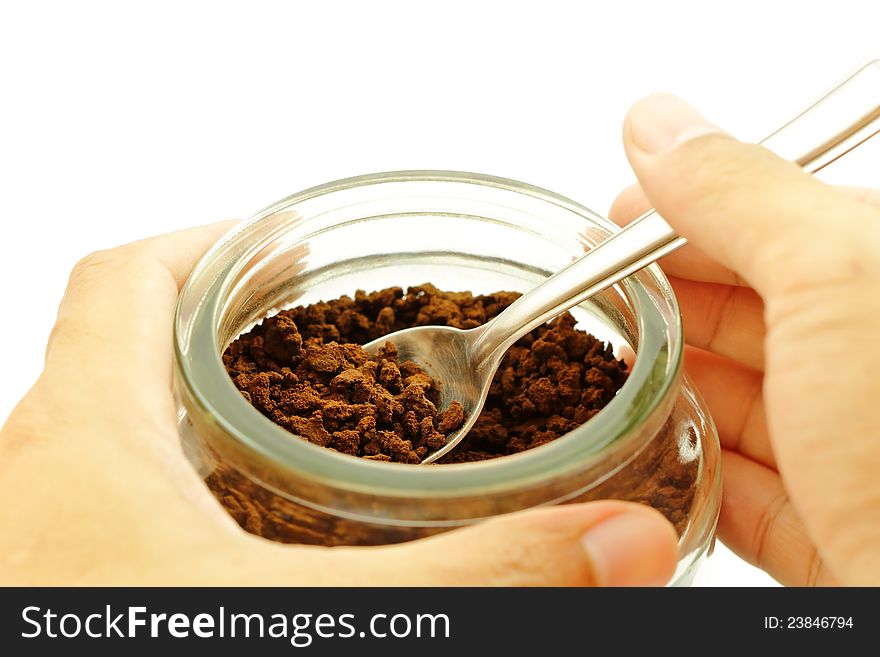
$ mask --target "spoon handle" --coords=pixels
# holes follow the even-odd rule
[[[524,295],[484,327],[475,347],[479,367],[490,364],[522,336],[556,316],[687,243],[658,213],[650,210]],[[833,88],[793,119],[760,143],[782,157],[798,164],[808,173],[816,172],[880,131],[880,60],[875,60],[860,69]]]

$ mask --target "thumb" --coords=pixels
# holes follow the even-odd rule
[[[860,230],[877,227],[869,206],[838,192],[760,146],[741,143],[726,134],[677,97],[657,93],[638,102],[627,115],[624,126],[624,144],[628,158],[645,192],[657,210],[677,231],[721,263],[743,276],[764,297],[789,291],[793,286],[801,289],[838,280],[852,269],[843,259],[860,249]]]
[[[416,542],[378,549],[374,555],[384,567],[374,562],[370,567],[378,582],[423,585],[461,586],[659,586],[667,583],[674,573],[678,558],[678,537],[669,522],[659,513],[650,507],[628,502],[603,501],[543,508],[513,514]]]

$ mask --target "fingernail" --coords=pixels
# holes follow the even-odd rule
[[[667,94],[653,94],[637,102],[631,109],[628,115],[629,128],[632,141],[639,149],[647,153],[657,155],[667,153],[683,143],[701,135],[724,133],[721,129],[707,120],[691,106],[675,96]]]
[[[581,543],[592,566],[598,586],[661,586],[667,583],[674,571],[677,559],[677,538],[670,524],[657,513],[630,512],[615,515],[589,529],[582,537]]]

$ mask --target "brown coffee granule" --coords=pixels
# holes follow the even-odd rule
[[[365,458],[416,463],[459,427],[464,419],[460,406],[438,411],[438,385],[413,363],[398,363],[395,349],[387,345],[377,357],[369,357],[359,346],[401,328],[424,325],[447,325],[467,330],[491,320],[521,295],[511,291],[476,296],[468,292],[445,292],[427,283],[404,290],[396,287],[298,307],[279,312],[233,342],[222,357],[229,373],[244,396],[270,419],[311,442]],[[576,328],[574,318],[568,313],[522,337],[506,354],[494,379],[483,411],[464,441],[439,463],[477,461],[516,453],[554,441],[589,419],[611,401],[626,379],[626,363],[614,357],[611,346]],[[210,488],[239,523],[252,532],[274,540],[332,545],[394,542],[440,531],[359,526],[356,522],[315,511],[261,488],[223,463],[206,479]],[[681,460],[679,440],[668,425],[624,470],[573,501],[608,498],[638,501],[658,508],[682,533],[693,498],[698,464]]]
[[[434,380],[412,361],[399,362],[395,345],[387,342],[375,356],[341,337],[327,342],[334,324],[302,323],[308,337],[304,338],[288,310],[270,318],[231,344],[223,357],[226,368],[236,385],[248,401],[274,422],[314,444],[368,459],[416,464],[446,443],[447,435],[455,432],[465,420],[460,402],[454,401],[442,412],[438,410],[439,391]],[[338,323],[359,322],[352,310],[339,314]]]
[[[283,427],[313,443],[352,455],[379,460],[416,463],[445,443],[446,437],[460,427],[465,417],[458,401],[440,413],[438,385],[412,361],[398,363],[396,349],[389,342],[374,358],[358,346],[399,329],[429,324],[471,329],[493,318],[520,296],[510,291],[485,295],[444,292],[427,283],[407,290],[390,288],[369,294],[359,290],[353,299],[347,296],[279,312],[233,342],[223,356],[224,364],[239,390],[259,411]],[[590,418],[609,402],[626,379],[626,364],[614,358],[611,347],[575,327],[575,319],[567,312],[549,324],[533,330],[508,351],[494,379],[482,414],[462,443],[440,462],[459,462],[481,460],[521,452],[558,438]]]

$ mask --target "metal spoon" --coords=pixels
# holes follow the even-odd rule
[[[420,365],[441,384],[441,408],[445,408],[455,399],[464,406],[465,422],[443,447],[427,456],[421,463],[430,463],[444,456],[458,444],[474,424],[485,402],[490,384],[505,353],[517,340],[535,328],[685,244],[686,240],[675,233],[662,217],[651,210],[522,296],[487,324],[468,330],[439,326],[416,327],[395,332],[366,344],[364,349],[374,354],[388,340],[396,344],[401,362],[408,359]],[[863,67],[828,92],[799,115],[760,143],[781,156],[800,165],[807,173],[814,173],[880,131],[880,59]]]

